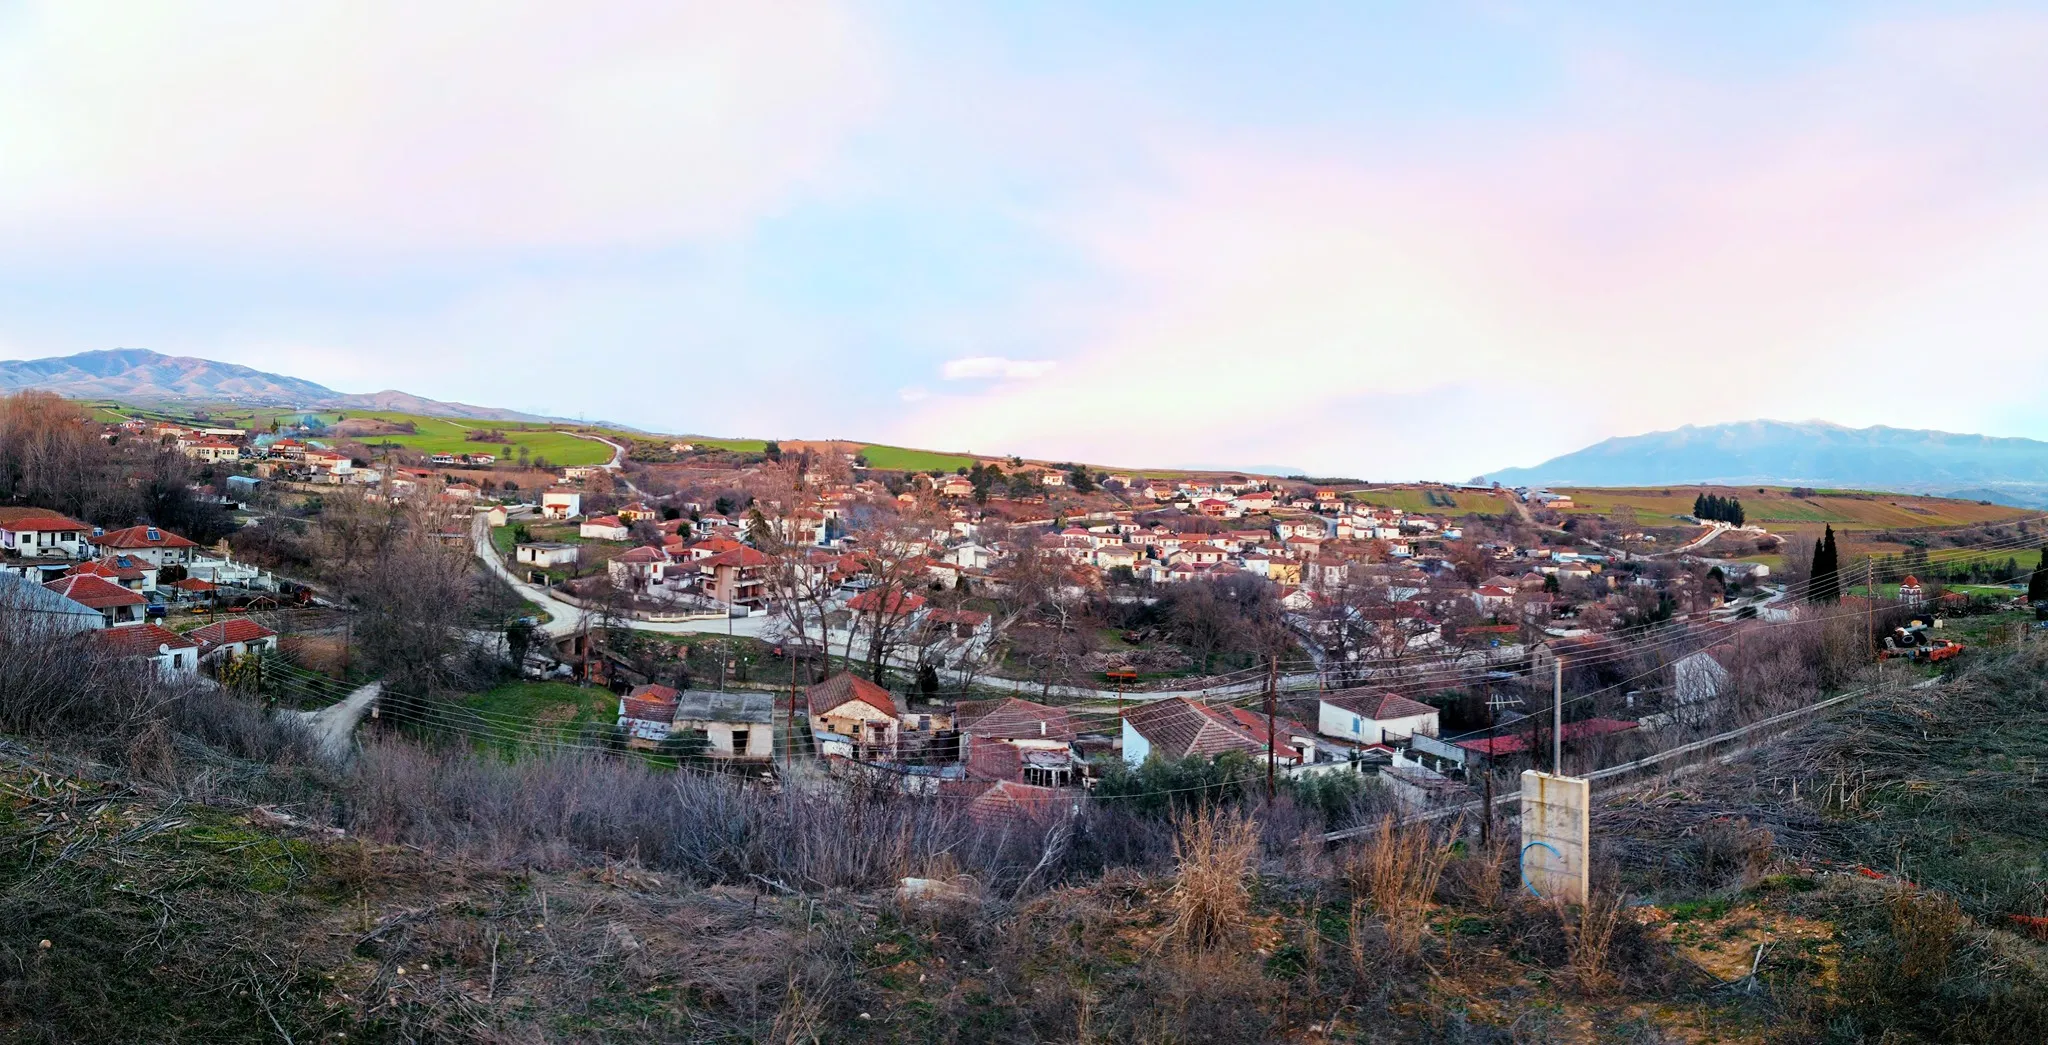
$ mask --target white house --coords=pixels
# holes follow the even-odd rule
[[[629,537],[629,525],[617,516],[601,516],[593,518],[586,518],[579,527],[579,536],[585,539],[616,541],[626,541]]]
[[[90,532],[88,525],[57,513],[35,508],[0,508],[0,554],[17,557],[79,559],[86,556]]]
[[[704,753],[712,758],[768,761],[774,754],[774,696],[764,693],[730,693],[692,690],[683,692],[677,699],[670,734],[701,733],[706,741]]]
[[[544,568],[568,565],[572,566],[579,560],[579,549],[575,544],[556,542],[528,542],[515,545],[515,558],[518,562]]]
[[[277,642],[276,633],[246,618],[228,618],[189,632],[186,636],[198,644],[200,659],[206,661],[236,657],[275,649]]]
[[[550,489],[542,493],[541,513],[544,518],[555,520],[562,520],[582,515],[580,491],[565,489]]]
[[[29,627],[43,634],[72,634],[104,628],[107,620],[99,611],[75,601],[40,584],[9,573],[0,572],[0,617],[31,621]]]
[[[197,544],[171,531],[152,526],[142,525],[108,532],[93,539],[93,543],[104,550],[125,553],[138,558],[145,559],[159,566],[191,563],[198,551]]]
[[[1372,689],[1359,689],[1328,694],[1318,702],[1318,731],[1324,735],[1346,739],[1366,744],[1379,744],[1409,737],[1417,733],[1435,737],[1438,731],[1439,711],[1435,708],[1396,694]]]
[[[198,644],[190,638],[174,633],[155,624],[144,623],[131,627],[110,628],[96,632],[92,639],[114,656],[147,660],[165,677],[176,678],[192,675],[198,668]]]

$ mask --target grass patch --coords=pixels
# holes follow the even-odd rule
[[[869,445],[860,450],[870,467],[876,469],[926,472],[935,470],[949,473],[961,468],[970,468],[978,462],[976,457],[880,445]]]

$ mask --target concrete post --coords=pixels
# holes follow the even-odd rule
[[[1590,832],[1590,781],[1529,770],[1522,773],[1520,797],[1521,847],[1520,860],[1525,887],[1541,898],[1584,904],[1589,894]]]

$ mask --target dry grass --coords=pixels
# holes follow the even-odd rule
[[[1946,976],[1968,923],[1967,917],[1953,900],[1940,894],[1906,891],[1893,896],[1888,906],[1891,935],[1898,948],[1898,977],[1910,985],[1937,982]]]
[[[1172,917],[1168,934],[1193,951],[1213,951],[1241,941],[1249,924],[1251,901],[1249,881],[1258,851],[1257,825],[1247,818],[1213,809],[1179,818],[1174,848],[1178,866],[1175,883],[1168,899]]]
[[[1383,819],[1379,830],[1358,847],[1344,866],[1344,875],[1355,896],[1366,899],[1385,927],[1390,951],[1397,957],[1415,957],[1428,930],[1428,912],[1443,871],[1453,855],[1450,847],[1440,843],[1427,826],[1398,827],[1391,814]],[[1357,936],[1357,920],[1354,914],[1352,935]]]
[[[1585,993],[1596,993],[1613,988],[1617,982],[1609,958],[1617,929],[1625,918],[1626,898],[1619,894],[1596,895],[1563,919],[1567,940],[1567,968],[1576,987]]]

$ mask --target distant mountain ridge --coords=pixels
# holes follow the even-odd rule
[[[171,356],[145,349],[94,350],[63,357],[0,361],[0,392],[38,388],[71,398],[108,398],[148,403],[229,402],[243,405],[358,410],[385,410],[433,416],[509,421],[548,422],[563,419],[461,403],[438,401],[391,389],[365,394],[341,393],[314,382],[197,357]]]
[[[2048,505],[2048,441],[1875,426],[1857,429],[1819,421],[1795,422],[1756,420],[1708,426],[1685,426],[1678,429],[1609,439],[1531,467],[1502,469],[1484,477],[1511,486],[1648,486],[1687,483],[1796,485],[1875,489],[1956,496],[2027,506]]]

